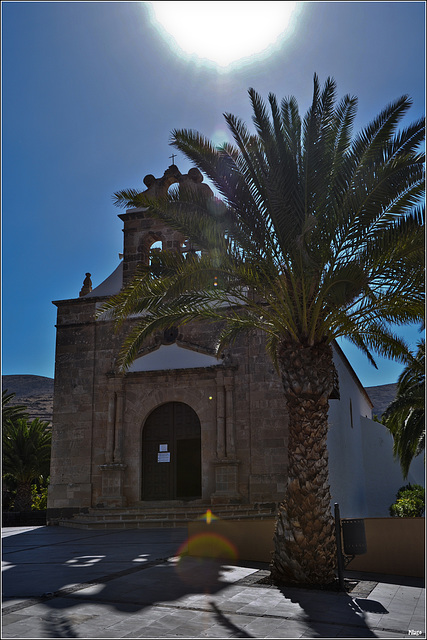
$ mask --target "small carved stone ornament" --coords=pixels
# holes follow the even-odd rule
[[[85,276],[86,276],[83,282],[83,285],[79,294],[79,298],[86,295],[92,291],[92,287],[91,274],[86,272]]]

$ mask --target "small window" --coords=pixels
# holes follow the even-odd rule
[[[153,269],[153,273],[156,275],[160,275],[161,261],[160,257],[160,253],[162,250],[162,241],[155,241],[151,246],[149,252],[149,264]]]
[[[155,263],[156,259],[156,257],[162,249],[162,241],[156,241],[150,246],[149,255],[150,264],[151,264]]]

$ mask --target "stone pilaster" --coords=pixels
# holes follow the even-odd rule
[[[124,472],[127,466],[123,463],[123,426],[124,394],[122,386],[122,379],[109,373],[108,390],[109,395],[105,449],[105,464],[99,465],[102,477],[102,495],[98,501],[106,507],[118,507],[125,506],[125,499],[123,496]]]
[[[217,443],[216,454],[218,459],[222,459],[225,458],[225,391],[223,381],[223,376],[222,372],[218,372],[216,380],[217,384]]]
[[[232,377],[224,379],[225,384],[224,386],[225,390],[226,406],[226,458],[234,461],[236,453],[235,449],[234,414],[234,381]]]
[[[235,502],[239,500],[238,485],[238,467],[239,463],[236,459],[235,440],[234,413],[234,380],[233,375],[225,377],[223,372],[218,372],[217,377],[217,456],[214,462],[215,472],[215,491],[212,497],[212,504]]]
[[[123,417],[124,395],[122,390],[116,391],[116,405],[115,428],[115,437],[114,458],[114,462],[118,463],[122,463],[123,449]]]
[[[109,400],[108,411],[107,424],[106,443],[105,458],[107,464],[113,462],[114,446],[115,425],[116,403],[116,395],[113,387],[110,383],[109,388]]]

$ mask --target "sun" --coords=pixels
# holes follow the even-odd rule
[[[227,1],[209,2],[150,2],[154,20],[170,35],[183,53],[211,61],[224,68],[238,61],[266,51],[289,27],[297,2],[254,2],[231,2]]]

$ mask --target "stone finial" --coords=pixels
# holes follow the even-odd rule
[[[179,170],[175,165],[171,165],[164,173],[164,175],[160,178],[156,178],[151,174],[146,175],[143,180],[144,183],[147,189],[143,194],[149,198],[155,198],[164,196],[166,194],[169,187],[180,180],[182,176]]]
[[[167,191],[172,184],[178,183],[180,187],[196,190],[208,197],[212,196],[213,192],[207,184],[203,183],[203,174],[196,168],[191,168],[187,174],[182,175],[176,165],[172,164],[164,173],[160,179],[151,174],[146,175],[143,180],[147,190],[142,194],[148,198],[156,198],[166,195]]]
[[[191,168],[188,173],[180,177],[179,184],[180,188],[187,189],[191,189],[192,191],[196,191],[201,194],[208,198],[214,195],[210,187],[205,183],[203,183],[203,176],[201,172],[196,168]]]
[[[85,276],[86,276],[83,282],[83,285],[81,290],[79,294],[79,298],[86,295],[92,291],[92,287],[91,274],[86,272]]]

